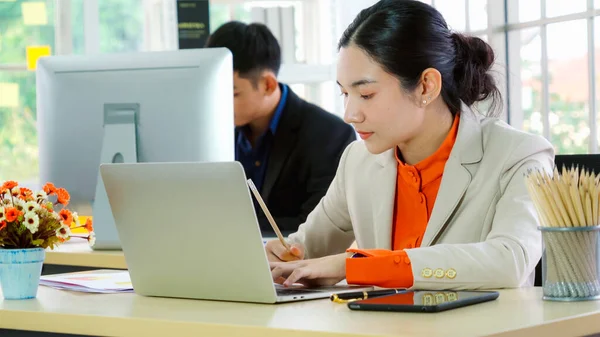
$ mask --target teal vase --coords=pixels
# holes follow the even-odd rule
[[[45,250],[41,248],[33,248],[29,249],[0,249],[0,284],[4,299],[30,299],[36,297],[40,279],[42,267],[45,256]]]

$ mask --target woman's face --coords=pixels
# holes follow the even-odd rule
[[[388,73],[361,49],[352,44],[340,50],[337,66],[337,74],[338,84],[344,97],[344,106],[345,110],[344,119],[347,123],[352,124],[364,141],[368,150],[374,154],[379,154],[400,144],[408,142],[422,131],[424,120],[424,108],[417,88],[414,93],[409,93],[404,90],[396,77]]]

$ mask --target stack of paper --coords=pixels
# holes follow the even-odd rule
[[[133,292],[133,288],[128,271],[117,271],[115,272],[89,273],[75,273],[51,275],[42,276],[39,284],[57,289],[93,293],[114,293]]]

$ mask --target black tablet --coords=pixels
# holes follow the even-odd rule
[[[498,299],[499,293],[495,291],[408,291],[403,293],[356,301],[348,303],[348,307],[353,310],[385,311],[408,312],[438,312],[493,300]]]

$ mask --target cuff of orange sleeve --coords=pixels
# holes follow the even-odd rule
[[[405,251],[371,250],[349,249],[348,252],[359,253],[365,257],[359,258],[350,258],[346,259],[346,278],[348,284],[371,285],[388,288],[411,288],[414,282],[411,263],[409,258]]]
[[[349,248],[351,249],[347,249],[347,252],[357,253],[366,257],[385,256],[387,256],[395,254],[404,253],[404,251],[394,251],[382,249],[367,249]]]

